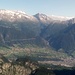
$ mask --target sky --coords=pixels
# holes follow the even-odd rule
[[[42,13],[48,15],[64,16],[73,17],[75,17],[75,0],[0,0],[0,9],[16,10],[20,10],[26,12],[28,14],[33,15],[37,13]]]

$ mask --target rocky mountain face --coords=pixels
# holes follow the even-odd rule
[[[73,52],[75,48],[75,33],[74,35],[75,29],[75,18],[71,18],[73,19],[66,17],[56,17],[48,16],[44,14],[39,14],[39,13],[35,15],[31,16],[26,14],[25,12],[19,11],[2,10],[0,10],[0,11],[0,45],[3,46],[7,45],[11,45],[19,43],[23,45],[24,44],[35,44],[41,46],[50,46],[54,49],[57,50],[61,50],[61,49],[66,52]]]
[[[57,35],[52,36],[51,40],[50,38],[49,41],[51,46],[54,46],[52,47],[58,50],[62,49],[66,51],[64,52],[72,53],[75,49],[75,24],[72,25],[66,28]]]

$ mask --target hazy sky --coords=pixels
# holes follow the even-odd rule
[[[20,10],[24,11],[29,14],[32,15],[38,13],[43,13],[48,15],[52,15],[67,16],[75,16],[75,0],[0,0],[0,9],[4,9],[15,10]]]

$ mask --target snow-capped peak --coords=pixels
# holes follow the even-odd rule
[[[10,10],[6,10],[2,9],[1,11],[0,9],[0,20],[4,19],[5,20],[12,21],[12,22],[19,19],[22,20],[29,19],[30,20],[34,20],[34,17],[26,14],[25,12],[21,11]]]
[[[33,16],[35,17],[41,22],[47,24],[51,23],[53,21],[50,17],[46,15],[41,13],[37,13],[37,14]]]
[[[41,13],[38,13],[35,15],[34,16],[41,20],[43,19],[47,20],[51,18],[46,15]]]
[[[39,14],[34,15],[35,17],[41,21],[45,21],[43,22],[48,21],[64,21],[74,18],[72,17],[59,16],[52,15],[50,16],[43,14],[37,13]]]

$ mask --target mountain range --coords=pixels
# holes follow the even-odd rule
[[[38,13],[34,15],[29,15],[24,12],[20,11],[16,11],[6,10],[2,9],[4,10],[0,10],[0,46],[13,46],[15,44],[22,44],[20,45],[29,44],[34,44],[41,47],[46,47],[44,46],[48,47],[47,46],[52,48],[53,49],[57,51],[63,51],[67,53],[73,53],[75,50],[75,18],[73,17],[68,17],[52,16],[46,16],[48,15]]]

